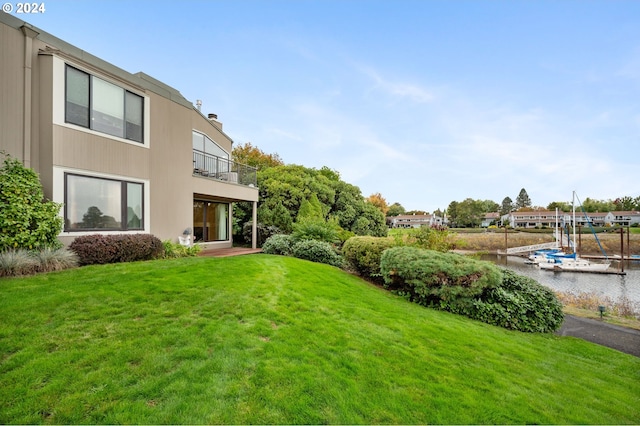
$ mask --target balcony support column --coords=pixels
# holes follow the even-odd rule
[[[253,201],[252,214],[252,248],[255,249],[257,248],[257,201]]]

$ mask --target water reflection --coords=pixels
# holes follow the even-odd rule
[[[585,293],[592,293],[610,298],[615,301],[625,298],[637,306],[640,306],[640,262],[625,263],[624,269],[627,275],[607,275],[587,273],[563,272],[556,272],[543,270],[533,265],[526,264],[524,258],[512,256],[486,255],[481,258],[512,270],[522,275],[529,276],[541,284],[554,290],[576,294]],[[619,262],[612,262],[611,269],[617,270]]]

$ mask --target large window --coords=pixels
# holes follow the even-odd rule
[[[194,200],[194,236],[196,242],[221,241],[227,241],[229,238],[229,229],[228,225],[229,217],[229,204],[209,201]]]
[[[144,99],[140,96],[111,83],[82,71],[67,65],[66,69],[65,104],[65,122],[88,128],[100,132],[138,142],[143,143],[143,129]]]
[[[98,178],[72,174],[65,174],[65,231],[110,230],[116,231],[129,230],[144,230],[144,225],[144,185],[141,183],[102,178]]]

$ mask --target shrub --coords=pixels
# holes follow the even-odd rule
[[[164,247],[162,243],[158,238],[148,234],[103,235],[96,234],[78,237],[71,244],[69,248],[75,252],[78,256],[82,265],[116,263],[143,260],[148,260],[160,257],[164,252]]]
[[[48,272],[61,270],[71,268],[78,265],[78,257],[72,252],[64,248],[58,249],[45,248],[43,250],[32,252],[22,249],[14,250],[10,250],[0,253],[0,276],[13,276],[30,275],[39,272]]]
[[[342,253],[346,261],[361,275],[366,278],[382,283],[383,281],[380,272],[380,261],[382,254],[385,250],[398,244],[398,242],[391,238],[360,236],[349,238],[342,247]]]
[[[324,241],[330,243],[336,243],[340,241],[337,230],[333,224],[327,222],[315,221],[303,221],[293,225],[294,230],[293,235],[294,239],[299,240],[311,240]]]
[[[381,257],[380,268],[387,288],[407,296],[413,301],[426,306],[432,306],[446,308],[451,301],[461,298],[473,298],[479,296],[487,288],[493,288],[498,286],[503,278],[499,268],[488,262],[480,261],[456,254],[420,249],[413,247],[394,247],[384,251]]]
[[[0,276],[16,276],[33,274],[38,270],[38,263],[28,251],[23,249],[18,249],[16,250],[8,250],[0,253]]]
[[[164,251],[162,256],[165,258],[173,258],[192,257],[196,256],[201,251],[201,247],[198,245],[187,246],[167,240],[162,242]]]
[[[282,234],[273,235],[266,240],[262,247],[263,252],[268,254],[272,254],[290,256],[292,255],[293,246],[295,242],[294,238],[290,235]]]
[[[79,262],[79,258],[74,252],[64,248],[56,249],[46,248],[42,250],[34,253],[32,255],[38,265],[38,272],[49,272],[62,270],[72,268],[78,266]]]
[[[454,254],[418,249],[411,247],[398,247],[386,250],[381,257],[381,269],[387,287],[417,303],[459,314],[494,325],[525,332],[550,332],[559,328],[563,321],[562,305],[552,291],[528,277],[521,276],[510,270],[499,268],[491,263]]]
[[[294,244],[292,248],[292,253],[294,257],[309,260],[314,262],[323,263],[339,267],[343,266],[343,259],[328,242],[312,240],[303,240]]]
[[[422,226],[419,228],[413,228],[407,231],[407,235],[405,243],[406,245],[413,246],[424,249],[433,250],[444,252],[451,250],[454,246],[454,242],[452,234],[447,230],[449,229],[436,226]]]
[[[454,313],[463,314],[476,320],[510,329],[526,332],[553,332],[561,326],[564,319],[562,305],[552,290],[541,285],[531,278],[519,275],[512,271],[503,268],[502,272],[503,278],[501,283],[498,287],[486,289],[482,295],[473,301],[461,300],[451,303],[448,310]]]
[[[47,247],[58,248],[62,244],[56,239],[62,228],[62,218],[58,216],[61,205],[50,201],[45,201],[38,175],[31,169],[24,167],[21,162],[6,155],[3,165],[0,169],[0,251],[19,248],[31,250],[36,250]]]

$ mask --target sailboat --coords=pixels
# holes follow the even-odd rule
[[[591,272],[601,272],[605,271],[609,268],[610,264],[608,260],[603,263],[592,262],[579,256],[575,248],[576,235],[575,202],[577,195],[575,191],[573,191],[572,207],[573,219],[573,243],[574,252],[571,254],[547,254],[547,262],[542,262],[538,264],[541,269],[549,270],[564,271]],[[591,221],[585,212],[585,216],[599,245],[600,245],[599,241],[591,225]]]

